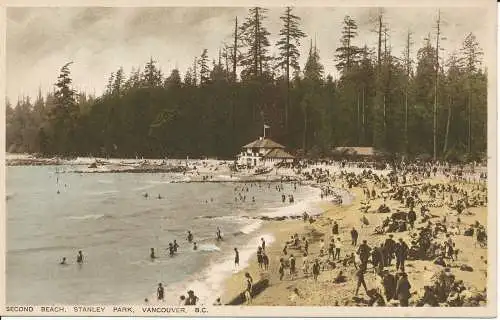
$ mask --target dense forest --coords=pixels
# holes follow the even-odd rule
[[[137,67],[127,76],[122,68],[111,74],[105,92],[97,98],[74,90],[71,77],[71,62],[63,65],[52,92],[44,96],[40,92],[36,99],[22,98],[13,106],[7,100],[6,121],[7,152],[33,153],[49,156],[149,157],[160,158],[210,157],[233,158],[242,146],[262,134],[263,124],[269,125],[271,137],[299,156],[326,157],[336,146],[369,146],[393,154],[433,157],[454,161],[485,157],[487,142],[487,74],[481,63],[482,51],[474,34],[465,34],[461,50],[444,57],[440,55],[441,32],[439,19],[420,48],[415,48],[409,31],[404,53],[392,52],[388,29],[382,9],[373,25],[376,48],[357,43],[358,25],[352,17],[347,16],[341,22],[342,36],[335,52],[320,52],[301,29],[300,18],[294,14],[293,8],[284,8],[279,42],[271,44],[266,26],[266,8],[250,8],[245,21],[234,20],[231,41],[210,58],[206,49],[200,48],[200,54],[183,74],[177,68],[165,74],[151,57],[142,69]],[[325,74],[321,59],[334,59],[339,73],[338,79]],[[307,61],[303,67],[298,64],[300,43],[309,47]],[[280,54],[270,56],[272,45]],[[415,62],[411,58],[414,52],[417,57]]]

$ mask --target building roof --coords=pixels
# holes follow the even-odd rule
[[[373,147],[336,147],[334,150],[335,152],[353,154],[353,155],[368,156],[373,156],[375,155],[375,151]]]
[[[275,148],[264,155],[264,158],[287,159],[292,159],[295,157],[282,149]]]
[[[279,148],[277,149],[282,149],[286,148],[284,146],[277,143],[270,139],[264,138],[260,138],[242,147],[245,148],[263,148],[274,149]]]

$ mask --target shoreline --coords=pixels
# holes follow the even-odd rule
[[[245,272],[249,272],[253,278],[253,282],[256,283],[262,280],[271,280],[277,272],[279,263],[279,259],[272,258],[280,255],[282,249],[277,243],[289,240],[290,235],[300,231],[304,229],[308,229],[309,223],[304,223],[301,216],[289,216],[288,219],[270,219],[270,221],[265,221],[261,227],[257,231],[263,234],[270,234],[275,240],[271,243],[266,243],[266,253],[269,257],[269,271],[263,271],[259,267],[257,262],[255,253],[250,261],[247,262],[247,266],[225,279],[223,288],[219,296],[223,304],[233,299],[243,292],[243,281]],[[332,211],[338,213],[350,207],[355,205],[356,194],[340,187],[335,184],[332,188],[345,192],[351,196],[351,202],[345,205],[338,204],[334,203],[330,200],[319,200],[316,205],[321,208],[321,212],[316,214],[310,215],[318,220],[325,216]],[[322,185],[318,183],[312,184],[305,184],[317,189],[321,189]],[[283,305],[278,303],[265,304],[266,305]],[[301,265],[297,264],[297,269],[301,270]],[[264,289],[264,291],[270,289],[272,285]],[[312,227],[311,231],[315,230]]]
[[[242,293],[244,288],[244,272],[250,272],[254,283],[266,279],[269,283],[259,294],[253,297],[251,306],[290,306],[294,305],[307,306],[353,306],[357,305],[353,298],[356,285],[354,271],[340,265],[334,270],[321,271],[316,283],[312,278],[303,276],[302,269],[302,258],[299,251],[289,250],[296,257],[297,277],[291,280],[287,269],[283,281],[279,280],[278,267],[284,243],[295,233],[309,238],[309,261],[319,253],[319,238],[323,238],[327,244],[332,236],[330,230],[332,221],[339,222],[339,234],[334,237],[340,237],[342,245],[342,257],[355,251],[347,234],[352,227],[356,227],[359,233],[358,245],[365,238],[371,246],[377,245],[386,238],[387,234],[380,235],[374,234],[373,227],[380,225],[383,219],[400,210],[404,210],[400,203],[394,200],[386,200],[392,213],[361,213],[360,208],[363,204],[363,189],[357,186],[347,191],[355,195],[351,204],[343,205],[336,205],[332,203],[325,203],[323,212],[312,225],[299,220],[271,221],[264,223],[259,232],[272,234],[276,240],[265,249],[270,261],[269,271],[265,271],[259,268],[255,254],[247,267],[227,279],[220,296],[224,305]],[[453,237],[461,250],[458,261],[454,262],[451,269],[457,280],[461,280],[474,292],[478,292],[487,287],[487,262],[482,258],[488,256],[488,248],[476,248],[471,244],[472,238],[460,234]],[[444,269],[429,260],[408,260],[407,265],[412,295],[410,301],[414,302],[423,295],[423,285],[428,285],[431,277]],[[465,224],[471,224],[476,220],[487,226],[487,207],[473,207],[474,215],[461,217]],[[368,288],[376,288],[381,279],[371,271],[367,271],[365,278]],[[445,205],[441,208],[432,208],[432,214],[441,217],[449,216]],[[347,278],[347,282],[338,284],[332,282],[340,269]],[[403,238],[410,245],[409,232],[394,232],[394,238]],[[371,224],[364,228],[360,227],[360,219],[365,215]],[[380,197],[371,202],[372,208],[378,207],[383,201]],[[473,266],[473,272],[464,271],[459,268],[463,264]],[[425,179],[424,183],[446,182],[439,178]],[[302,293],[300,297],[291,298],[296,287]],[[388,268],[391,272],[395,269],[394,262]],[[359,293],[365,293],[362,288]],[[389,305],[394,303],[392,299]]]
[[[254,216],[233,216],[247,219],[249,224],[241,228],[237,233],[242,233],[248,236],[248,240],[237,246],[240,256],[240,268],[234,269],[234,254],[231,250],[224,256],[212,261],[208,264],[198,271],[188,276],[188,278],[168,285],[169,291],[165,299],[174,303],[178,300],[180,295],[184,295],[189,290],[193,290],[199,298],[200,305],[212,305],[220,291],[224,288],[226,280],[250,266],[254,258],[255,247],[260,243],[260,239],[264,238],[267,244],[271,245],[277,240],[272,233],[266,231],[266,223],[275,221],[296,220],[300,217],[295,206],[305,203],[315,202],[319,202],[319,189],[308,184],[300,184],[302,188],[310,188],[306,196],[294,203],[287,203],[282,207],[264,207]],[[286,209],[295,213],[284,216],[285,215],[272,215],[276,211],[281,211]],[[152,292],[146,297],[151,301],[156,301],[156,293]],[[294,181],[283,181],[283,183],[289,183]],[[203,218],[212,219],[210,215]]]

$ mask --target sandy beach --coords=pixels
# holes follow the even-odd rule
[[[353,298],[357,286],[354,266],[343,266],[337,262],[336,269],[321,271],[316,283],[311,275],[305,276],[302,270],[303,258],[300,251],[289,249],[288,255],[293,254],[296,258],[297,274],[292,280],[287,269],[284,279],[280,282],[278,270],[285,242],[296,233],[301,238],[305,236],[309,242],[309,262],[319,255],[319,242],[321,238],[328,244],[333,235],[331,230],[333,221],[339,223],[339,235],[342,245],[341,257],[355,253],[357,248],[352,245],[349,232],[354,226],[359,232],[358,246],[365,239],[372,248],[379,245],[387,239],[387,234],[378,235],[374,233],[375,227],[397,210],[406,210],[399,201],[387,199],[386,203],[391,209],[391,213],[374,213],[384,201],[380,195],[371,202],[371,209],[365,214],[360,211],[364,197],[362,188],[354,187],[348,191],[356,196],[351,204],[344,205],[322,202],[324,213],[312,224],[301,220],[285,221],[273,221],[265,224],[261,230],[262,234],[273,234],[275,241],[265,249],[271,263],[268,271],[263,271],[258,265],[256,255],[250,262],[248,267],[240,271],[227,280],[221,298],[223,304],[242,293],[245,287],[244,273],[249,271],[255,283],[262,279],[269,279],[269,285],[264,291],[253,297],[252,305],[270,306],[285,305],[312,306],[357,305]],[[487,224],[487,206],[468,208],[468,214],[460,216],[461,235],[453,235],[454,242],[459,251],[457,261],[447,262],[456,280],[463,280],[465,287],[474,292],[483,292],[487,284],[487,249],[475,244],[475,237],[463,236],[463,228],[478,221],[482,226]],[[433,263],[433,260],[407,260],[406,271],[411,287],[410,305],[423,296],[424,285],[431,285],[431,277],[444,268]],[[446,226],[451,227],[457,225],[457,217],[449,214],[451,210],[446,206],[429,209],[434,221],[442,221],[446,215]],[[368,289],[376,288],[381,278],[373,272],[369,265],[365,278]],[[410,244],[410,232],[392,232],[396,241],[401,238]],[[347,281],[343,283],[333,283],[334,279],[340,270],[346,275]],[[442,177],[426,179],[422,182],[439,183],[450,183]],[[365,215],[370,224],[362,227],[361,219]],[[463,271],[459,268],[463,265],[471,266],[473,271]],[[387,268],[391,272],[395,272],[395,261]],[[424,226],[417,218],[415,229]],[[463,183],[462,187],[471,188],[475,184]],[[445,241],[445,234],[439,234],[438,239]],[[299,296],[293,294],[294,289],[298,289]],[[397,300],[390,300],[390,304],[397,304]],[[360,289],[360,298],[366,293]],[[342,187],[340,180],[336,186]]]

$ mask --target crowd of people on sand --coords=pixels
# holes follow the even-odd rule
[[[311,278],[315,282],[319,281],[321,274],[334,272],[332,291],[337,284],[353,281],[353,299],[344,299],[343,305],[390,306],[469,306],[484,305],[486,298],[486,290],[466,286],[463,280],[456,279],[451,269],[457,268],[463,271],[474,271],[470,265],[457,263],[461,251],[453,238],[459,236],[474,237],[474,246],[486,247],[487,241],[486,227],[477,222],[466,226],[460,219],[465,215],[473,215],[470,209],[474,207],[487,206],[486,173],[475,174],[471,171],[465,173],[464,168],[452,169],[449,165],[426,163],[421,164],[392,165],[388,174],[377,173],[368,168],[356,173],[343,170],[334,174],[323,168],[313,168],[307,171],[307,164],[297,169],[305,180],[323,184],[324,190],[336,182],[347,190],[357,187],[362,189],[363,195],[359,228],[372,228],[366,215],[375,201],[380,199],[381,205],[369,212],[391,214],[383,222],[382,226],[376,226],[371,234],[363,233],[372,240],[377,236],[386,236],[384,240],[370,243],[365,238],[358,244],[360,232],[355,225],[351,229],[339,226],[339,221],[333,221],[329,218],[318,218],[317,222],[327,219],[332,228],[328,236],[321,232],[290,235],[290,240],[285,242],[276,270],[276,281],[294,281],[300,278]],[[422,292],[415,291],[410,280],[408,268],[407,260],[423,260],[441,267],[425,285]],[[269,259],[263,242],[257,249],[257,262],[262,271],[269,273]],[[305,296],[295,286],[290,297],[290,302],[296,302]],[[247,304],[251,302],[251,285],[247,285],[244,289]],[[367,275],[375,278],[376,285],[369,288],[365,279]],[[444,217],[431,213],[436,208],[444,209],[446,213]],[[303,220],[312,224],[316,222],[304,211]],[[443,178],[446,182],[432,182],[435,177]],[[313,242],[318,242],[317,250],[310,250]],[[393,208],[396,201],[400,203],[400,207]],[[361,287],[366,295],[360,297]],[[331,301],[335,305],[339,305],[339,301]],[[395,233],[401,234],[396,241]]]

